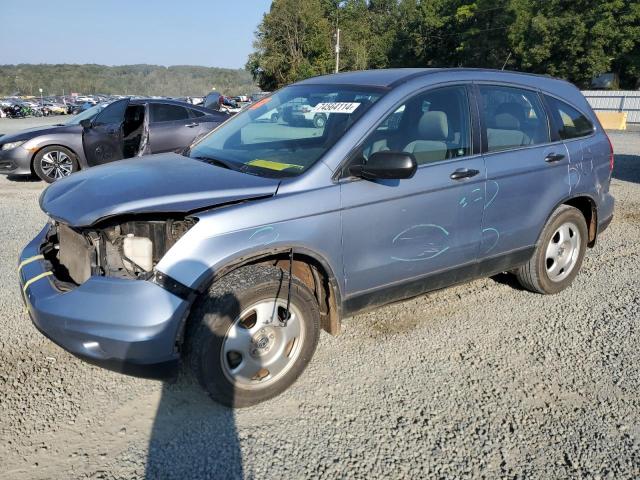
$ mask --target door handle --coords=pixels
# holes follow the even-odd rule
[[[560,161],[565,158],[565,155],[563,154],[549,153],[545,158],[545,162],[550,163],[554,163]]]
[[[454,180],[459,180],[473,177],[480,173],[479,170],[473,169],[464,168],[460,168],[451,173],[450,178]]]
[[[194,122],[192,123],[184,125],[189,128],[191,128],[195,127],[199,125],[199,124]]]

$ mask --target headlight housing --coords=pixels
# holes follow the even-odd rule
[[[18,147],[26,142],[26,140],[21,140],[23,141],[18,141],[6,143],[2,145],[1,150],[10,150]]]

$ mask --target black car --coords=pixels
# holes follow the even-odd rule
[[[161,99],[131,99],[125,98],[106,104],[99,104],[74,117],[65,123],[25,130],[17,133],[0,137],[0,173],[10,175],[28,175],[35,173],[43,180],[50,183],[60,178],[65,177],[78,170],[122,159],[156,153],[179,151],[191,144],[196,139],[208,132],[230,117],[223,113],[177,101]]]

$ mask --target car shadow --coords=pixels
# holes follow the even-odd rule
[[[212,401],[191,375],[183,371],[177,381],[164,383],[160,400],[150,435],[144,478],[148,480],[155,480],[169,478],[182,478],[243,479],[243,470],[240,446],[233,410]]]
[[[614,163],[613,178],[624,181],[636,183],[640,183],[640,155],[616,154],[614,158]]]
[[[239,479],[243,478],[243,470],[239,438],[236,428],[234,410],[214,402],[200,385],[187,362],[183,361],[176,378],[164,383],[149,440],[144,479],[151,480],[170,478],[182,478]],[[240,315],[239,303],[235,296],[227,293],[214,302],[208,302],[207,315],[219,317],[225,315],[234,319]],[[187,322],[186,338],[193,333],[196,322]],[[224,312],[217,309],[217,305],[224,305]],[[188,355],[188,341],[183,347]]]
[[[7,177],[6,177],[9,181],[26,183],[30,183],[41,182],[41,179],[35,175],[7,175]]]
[[[515,275],[507,272],[503,272],[492,276],[490,278],[497,283],[501,284],[506,285],[516,290],[525,290],[520,284],[517,279]]]

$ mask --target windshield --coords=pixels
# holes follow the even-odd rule
[[[106,104],[98,104],[73,117],[65,123],[68,125],[72,125],[79,124],[83,120],[88,119],[92,119],[100,113],[106,106]]]
[[[266,176],[293,176],[301,174],[316,162],[368,108],[382,96],[383,90],[360,87],[309,85],[300,85],[287,87],[249,106],[192,147],[188,156],[249,173]]]

